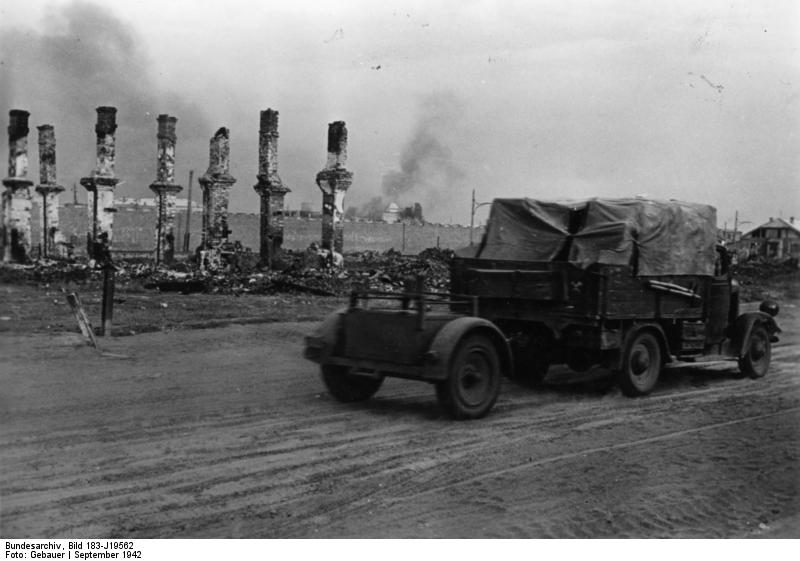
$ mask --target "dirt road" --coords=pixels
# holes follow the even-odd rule
[[[669,367],[656,392],[646,399],[626,399],[597,369],[579,377],[561,368],[552,371],[547,388],[536,391],[505,382],[495,410],[484,420],[457,423],[441,415],[431,385],[389,379],[375,398],[351,407],[335,402],[323,389],[314,365],[301,359],[302,337],[313,323],[276,323],[145,334],[102,341],[105,357],[84,346],[75,334],[0,337],[0,535],[10,538],[125,537],[454,537],[800,537],[800,306],[786,303],[778,319],[786,333],[773,351],[773,368],[764,380],[738,379],[735,362]]]

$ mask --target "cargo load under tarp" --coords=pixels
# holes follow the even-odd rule
[[[712,206],[683,202],[640,199],[593,199],[578,201],[547,202],[530,199],[494,199],[485,235],[475,257],[482,259],[528,261],[568,261],[584,269],[595,263],[613,265],[631,265],[638,276],[665,275],[713,275],[716,252],[716,211]]]

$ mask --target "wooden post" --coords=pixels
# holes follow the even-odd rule
[[[93,328],[83,308],[79,297],[77,293],[71,293],[67,295],[67,300],[72,310],[83,336],[87,339],[89,344],[96,348],[97,345]]]
[[[189,175],[187,202],[187,214],[183,245],[183,251],[187,254],[190,250],[190,238],[191,218],[192,196],[192,192],[193,170],[190,170]]]
[[[103,286],[102,307],[101,330],[101,336],[110,336],[113,316],[113,303],[115,284],[115,269],[110,263],[103,266]]]

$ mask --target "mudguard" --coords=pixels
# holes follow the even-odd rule
[[[327,316],[305,340],[304,358],[308,359],[321,364],[326,362],[333,352],[339,336],[340,327],[344,316],[348,309],[347,307],[343,307]]]
[[[777,341],[776,334],[782,332],[771,315],[760,311],[743,313],[738,316],[731,327],[730,337],[731,341],[731,351],[737,358],[741,358],[747,341],[754,326],[759,325],[763,326],[767,331],[772,342]]]
[[[438,380],[445,380],[448,376],[451,359],[459,343],[467,334],[478,333],[485,335],[493,342],[497,350],[503,375],[511,374],[513,366],[510,347],[507,340],[499,328],[485,318],[471,317],[460,317],[444,325],[435,336],[425,356],[426,366],[425,374],[427,379]]]

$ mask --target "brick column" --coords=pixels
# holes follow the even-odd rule
[[[229,160],[230,156],[229,139],[229,130],[224,127],[219,129],[210,141],[210,162],[208,170],[199,180],[203,194],[203,233],[202,248],[207,249],[215,249],[227,242],[229,233],[227,217],[229,197],[229,190],[236,180],[229,174]]]
[[[326,167],[316,175],[316,181],[323,194],[322,240],[321,245],[323,249],[332,249],[339,253],[343,253],[343,234],[344,196],[352,181],[353,174],[345,168],[347,156],[347,130],[344,121],[338,121],[329,124],[328,135],[328,153]]]
[[[260,198],[260,256],[262,265],[271,267],[274,261],[281,251],[284,232],[284,201],[286,193],[290,192],[289,188],[284,185],[278,174],[278,112],[270,109],[261,112],[259,139],[259,172],[257,176],[258,182],[254,187]]]
[[[156,241],[156,264],[163,262],[169,264],[174,260],[175,248],[175,216],[176,196],[182,189],[181,185],[176,185],[174,179],[175,152],[176,146],[176,126],[177,118],[162,113],[157,120],[158,124],[157,173],[156,181],[149,188],[156,194],[157,204],[157,220],[155,233]]]
[[[119,180],[115,174],[115,155],[116,107],[97,107],[97,122],[95,128],[97,138],[96,151],[96,166],[89,177],[81,178],[80,183],[87,189],[87,203],[90,223],[89,234],[90,245],[107,236],[107,244],[111,244],[112,238],[113,221],[116,210],[114,206],[114,190]]]
[[[9,146],[8,177],[2,182],[5,187],[2,197],[2,249],[2,261],[22,263],[29,259],[31,246],[31,228],[30,219],[32,203],[30,189],[33,182],[27,179],[28,163],[28,112],[23,110],[10,110],[8,124]]]
[[[41,215],[42,249],[44,257],[64,257],[62,244],[64,240],[59,227],[59,195],[66,189],[56,182],[56,145],[53,125],[46,124],[38,127],[39,135],[38,141],[39,149],[40,184],[34,189],[42,196]]]

